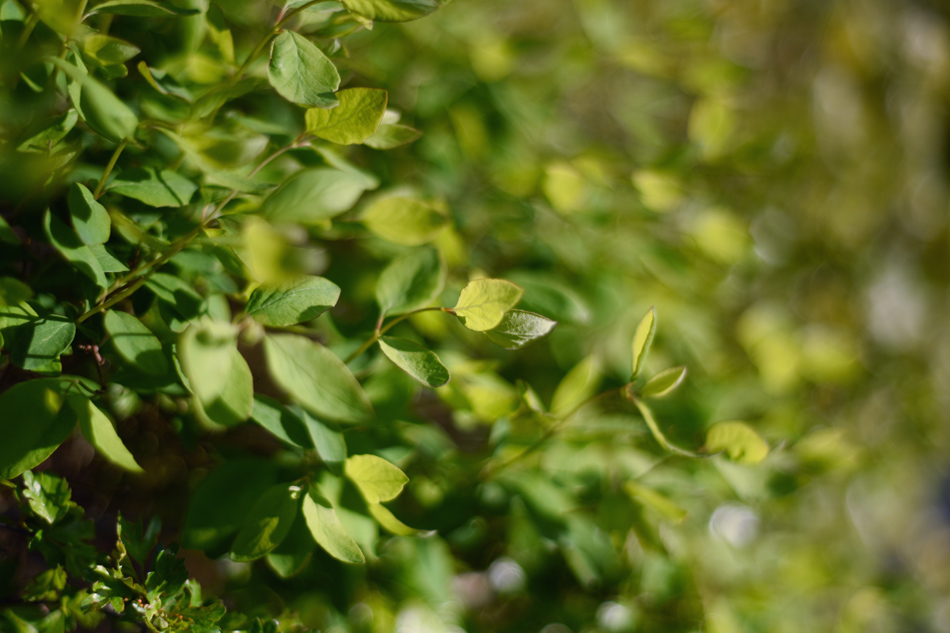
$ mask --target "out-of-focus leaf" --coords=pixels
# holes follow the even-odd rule
[[[662,397],[672,392],[685,378],[687,371],[686,366],[676,366],[661,371],[649,379],[639,392],[642,397]]]
[[[487,337],[494,343],[508,350],[518,349],[533,341],[543,337],[550,333],[556,326],[557,322],[537,314],[520,310],[511,309],[507,312],[498,326],[486,332]]]
[[[375,134],[365,140],[364,144],[374,149],[381,150],[387,150],[411,143],[419,139],[422,135],[421,131],[405,125],[384,123],[380,125]]]
[[[401,536],[411,536],[417,534],[417,530],[406,525],[396,518],[389,509],[382,505],[377,503],[376,504],[370,503],[368,507],[371,514],[379,523],[383,528],[392,533]]]
[[[432,241],[448,222],[448,218],[435,207],[415,198],[393,196],[381,199],[371,206],[361,217],[363,224],[374,234],[390,242],[408,246],[417,246]]]
[[[744,422],[736,421],[716,422],[707,432],[704,450],[711,453],[725,451],[733,461],[751,464],[761,462],[769,453],[768,445],[758,433]]]
[[[157,2],[150,0],[110,0],[94,7],[88,12],[93,13],[108,13],[136,17],[169,17],[191,15],[198,13],[196,9],[186,9],[177,7],[167,2]]]
[[[269,221],[274,223],[291,222],[319,225],[353,207],[364,191],[375,188],[378,184],[375,180],[357,172],[343,171],[330,168],[314,168],[301,171],[283,184],[265,200],[260,210],[261,215]]]
[[[107,191],[136,199],[152,207],[180,207],[188,204],[198,187],[188,179],[171,170],[159,170],[149,167],[129,169],[123,172],[112,182]]]
[[[270,488],[257,500],[240,530],[231,549],[231,558],[236,561],[245,562],[259,558],[276,548],[288,534],[297,514],[301,490],[299,486],[288,484],[279,484]]]
[[[655,308],[651,308],[641,320],[636,329],[632,342],[632,375],[631,380],[636,378],[650,349],[655,334],[656,326],[656,319]]]
[[[592,395],[599,379],[599,374],[593,356],[588,356],[575,365],[565,376],[558,385],[552,398],[551,411],[554,415],[564,415],[572,411]]]
[[[66,438],[75,426],[77,419],[70,409],[62,414],[63,402],[59,379],[37,379],[19,383],[0,395],[0,436],[3,440],[0,444],[0,479],[10,479],[42,463]],[[24,420],[29,420],[29,424],[24,424]]]
[[[401,22],[413,20],[423,17],[437,10],[441,4],[436,0],[342,0],[345,7],[352,13],[369,20],[376,20],[384,22]]]
[[[427,306],[438,296],[442,289],[446,273],[445,264],[435,249],[426,248],[416,250],[392,261],[381,273],[376,286],[376,298],[383,315],[397,315]]]

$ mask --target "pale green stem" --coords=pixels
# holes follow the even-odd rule
[[[107,165],[102,176],[97,185],[93,194],[94,198],[98,200],[103,193],[103,189],[109,176],[114,168],[119,157],[127,145],[129,140],[123,140],[116,148]]]
[[[401,322],[416,314],[428,311],[443,311],[447,312],[451,310],[441,307],[429,307],[415,310],[402,315],[396,318],[384,327],[376,330],[371,337],[356,350],[348,356],[344,362],[348,364],[370,348],[382,336],[396,325]]]

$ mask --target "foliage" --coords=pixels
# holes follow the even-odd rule
[[[730,3],[569,1],[452,3],[423,0],[293,1],[281,7],[257,0],[0,1],[0,241],[0,338],[4,362],[0,400],[0,473],[9,489],[0,500],[13,554],[0,562],[15,580],[1,589],[0,629],[50,631],[135,625],[153,630],[563,631],[771,630],[861,630],[872,612],[890,622],[918,597],[894,598],[876,581],[855,580],[835,603],[844,615],[829,619],[822,597],[796,597],[829,583],[835,563],[859,580],[847,546],[828,547],[841,516],[827,510],[849,485],[849,505],[867,510],[876,475],[854,476],[862,453],[846,421],[878,406],[882,382],[864,378],[860,360],[890,358],[875,346],[889,336],[855,326],[843,286],[860,277],[859,248],[889,216],[862,217],[866,193],[852,183],[878,177],[886,194],[901,182],[874,162],[860,166],[844,158],[847,148],[899,145],[912,157],[913,134],[899,143],[873,125],[873,107],[851,128],[830,113],[855,100],[834,79],[877,72],[872,56],[858,44],[808,58],[806,42],[821,28],[849,43],[856,35],[827,8],[739,10]],[[780,525],[805,526],[815,535],[790,558]],[[947,231],[921,202],[908,232]],[[813,81],[819,104],[812,122],[796,88]],[[906,60],[927,97],[943,83]],[[808,211],[822,198],[842,202],[839,215]],[[774,527],[749,549],[764,516]],[[773,54],[745,33],[780,42]],[[907,159],[908,174],[927,161]]]

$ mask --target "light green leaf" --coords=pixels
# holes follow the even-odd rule
[[[246,421],[252,414],[254,407],[253,378],[250,368],[246,361],[236,348],[231,348],[231,359],[229,372],[222,391],[212,400],[200,402],[203,413],[210,422],[225,426],[232,426]]]
[[[112,255],[103,244],[93,244],[88,247],[98,262],[104,273],[110,273],[125,272],[129,270],[128,267]]]
[[[685,378],[687,371],[686,366],[677,366],[663,370],[659,372],[647,381],[640,391],[641,397],[662,397],[673,391]]]
[[[109,239],[111,228],[111,219],[105,208],[97,202],[90,191],[83,185],[75,182],[70,188],[67,201],[74,228],[78,236],[83,243],[89,245],[103,244]]]
[[[550,333],[556,326],[557,322],[537,314],[520,310],[509,310],[504,316],[500,324],[493,329],[486,332],[487,337],[494,343],[508,350],[518,349],[529,343]]]
[[[406,525],[396,518],[389,509],[380,504],[374,504],[372,503],[367,505],[370,513],[382,527],[394,534],[401,536],[411,536],[417,534],[417,530]]]
[[[132,136],[138,125],[138,119],[135,113],[108,88],[91,76],[84,70],[61,59],[50,59],[64,70],[73,82],[73,88],[70,92],[70,96],[77,111],[90,128],[97,133],[109,140],[118,143]]]
[[[376,286],[376,297],[383,316],[388,315],[397,315],[427,306],[438,296],[443,287],[446,274],[445,264],[435,249],[427,248],[416,250],[392,261],[381,273]]]
[[[448,383],[450,379],[450,372],[435,353],[412,341],[404,339],[384,336],[379,339],[379,344],[384,354],[401,369],[417,380],[430,387],[439,387]]]
[[[365,454],[351,456],[346,460],[345,473],[348,478],[355,483],[368,503],[373,504],[395,499],[409,480],[403,471],[386,460],[374,455]]]
[[[96,282],[97,287],[105,289],[108,285],[105,274],[98,260],[88,246],[84,245],[75,233],[63,222],[49,211],[47,211],[44,218],[47,235],[50,241],[60,254],[80,272]]]
[[[331,168],[314,168],[299,172],[288,180],[265,200],[260,209],[261,216],[274,223],[297,223],[319,225],[353,207],[363,192],[378,186],[376,181],[355,171],[343,171]]]
[[[268,369],[275,381],[297,401],[317,416],[340,422],[354,422],[366,419],[373,412],[369,400],[359,383],[344,363],[330,350],[304,337],[295,335],[268,335],[263,339]]]
[[[67,404],[75,414],[78,419],[83,434],[102,456],[119,467],[133,472],[140,473],[144,472],[122,441],[119,437],[111,421],[87,397],[80,395],[69,395],[67,399]]]
[[[312,320],[336,304],[341,292],[338,286],[325,278],[314,276],[307,276],[283,283],[262,285],[253,291],[245,309],[246,314],[262,325],[276,327],[282,327]]]
[[[285,31],[274,37],[268,69],[268,78],[271,85],[279,94],[291,102],[304,107],[331,108],[339,103],[334,93],[339,89],[340,77],[336,67],[319,48],[303,36],[293,31]]]
[[[23,474],[23,494],[33,512],[45,520],[48,524],[52,525],[68,513],[70,503],[71,491],[66,480],[46,472],[34,473],[27,469]]]
[[[716,422],[707,433],[704,451],[711,453],[725,451],[733,461],[750,464],[761,462],[769,453],[768,443],[753,429],[745,423],[738,421]]]
[[[193,324],[184,331],[179,340],[177,350],[182,369],[190,384],[192,392],[201,400],[202,404],[211,403],[225,390],[232,373],[231,366],[235,358],[237,331],[230,324],[207,320]]]
[[[380,199],[362,215],[361,221],[372,233],[388,241],[401,245],[416,246],[432,241],[448,223],[448,218],[435,207],[415,198],[393,196]]]
[[[0,396],[0,445],[0,479],[10,479],[42,463],[68,436],[76,424],[76,419],[71,410],[61,414],[63,402],[59,379],[36,379],[16,384]],[[28,425],[23,422],[29,420]]]
[[[624,483],[624,489],[632,498],[655,509],[675,523],[681,523],[687,516],[687,511],[683,508],[675,503],[665,496],[650,488],[633,481],[628,481]]]
[[[59,362],[60,355],[67,350],[75,337],[76,325],[64,317],[56,315],[50,315],[19,326],[11,337],[12,340],[8,343],[11,363],[24,369],[46,373],[58,373],[61,369]]]
[[[496,279],[478,279],[471,282],[462,289],[457,305],[452,310],[458,317],[465,327],[474,331],[485,331],[493,329],[499,325],[504,317],[505,313],[516,305],[523,295],[523,290],[518,286],[508,281]]]
[[[438,9],[440,5],[437,0],[342,0],[345,7],[352,13],[368,20],[376,20],[384,22],[401,22],[415,20],[431,13]]]
[[[655,309],[652,307],[640,321],[635,332],[632,343],[632,372],[631,381],[636,378],[650,349],[655,334],[656,326],[656,316]]]
[[[328,110],[317,108],[308,110],[306,114],[306,129],[308,133],[341,145],[359,144],[376,133],[385,112],[389,96],[385,90],[366,88],[352,88],[337,92],[336,96],[339,100],[339,106]]]
[[[11,306],[15,306],[29,299],[33,296],[33,292],[31,288],[23,282],[12,277],[0,277],[0,307]],[[6,327],[6,325],[0,325],[0,327]]]
[[[295,413],[274,399],[257,393],[254,397],[254,404],[253,411],[251,416],[252,420],[272,433],[286,443],[303,448],[314,448],[313,442],[305,422]]]
[[[302,509],[308,527],[315,541],[328,553],[335,558],[347,563],[361,564],[365,562],[365,557],[357,544],[344,529],[331,503],[312,488],[310,493],[304,497]]]
[[[170,17],[197,14],[198,10],[179,8],[167,2],[157,2],[150,0],[110,0],[92,8],[89,13],[107,13],[137,17]]]
[[[167,170],[159,170],[149,167],[132,168],[123,172],[112,182],[107,191],[136,199],[152,207],[180,207],[189,203],[198,186],[188,179],[173,171]]]
[[[299,486],[287,484],[279,484],[270,488],[257,500],[240,530],[231,549],[231,559],[240,562],[248,562],[263,556],[277,547],[289,533],[297,514],[301,490]]]
[[[599,379],[599,375],[593,356],[588,356],[575,365],[560,382],[552,398],[551,412],[556,415],[565,415],[571,412],[593,394]]]
[[[137,47],[123,40],[97,33],[91,33],[82,38],[82,49],[85,60],[101,66],[121,65],[139,54],[141,50]]]
[[[364,141],[365,145],[378,150],[387,150],[402,146],[417,140],[422,136],[422,132],[414,128],[399,124],[391,124],[383,123],[379,127],[376,133]]]
[[[115,310],[105,312],[104,325],[111,338],[116,350],[122,358],[143,372],[154,375],[164,375],[168,370],[168,364],[163,353],[161,342],[139,319],[130,314]]]

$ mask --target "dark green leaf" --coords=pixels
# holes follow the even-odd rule
[[[267,335],[264,341],[267,364],[274,381],[298,402],[318,416],[341,422],[352,422],[364,420],[373,412],[370,402],[359,383],[344,363],[330,350],[304,337],[295,335]]]
[[[71,410],[64,410],[60,379],[38,379],[19,383],[0,395],[0,436],[3,440],[0,444],[0,479],[9,479],[42,463],[66,438],[75,426],[77,420]],[[24,420],[29,420],[29,424],[24,424]]]
[[[240,530],[231,549],[231,558],[236,561],[245,562],[260,558],[277,547],[290,531],[297,513],[301,491],[299,486],[287,484],[279,484],[270,488],[257,500]]]
[[[335,66],[319,48],[303,36],[293,31],[284,31],[275,37],[272,44],[268,75],[269,82],[279,94],[291,102],[304,107],[314,107],[329,108],[339,104],[334,94],[340,85],[340,76]]]
[[[130,314],[115,310],[109,310],[104,317],[104,325],[111,338],[112,342],[120,356],[143,372],[154,375],[164,375],[168,370],[168,365],[159,339],[138,319]]]
[[[435,353],[412,341],[405,339],[384,336],[379,339],[379,345],[386,356],[401,369],[417,380],[430,387],[439,387],[448,383],[450,379],[450,373]]]
[[[328,309],[336,305],[340,295],[340,289],[337,285],[322,277],[308,276],[278,284],[269,284],[260,286],[253,291],[245,309],[246,314],[263,325],[275,327],[289,326],[314,319]]]
[[[34,128],[28,131],[29,136],[16,149],[22,152],[47,152],[70,132],[75,126],[79,117],[76,110],[71,109],[61,115],[53,118],[45,119]]]
[[[277,401],[267,396],[256,394],[254,398],[254,408],[251,416],[252,420],[272,433],[286,443],[303,448],[314,448],[313,441],[306,424],[299,416]]]
[[[445,264],[435,249],[427,248],[416,250],[391,262],[382,272],[376,286],[376,297],[383,315],[397,315],[427,306],[435,299],[442,290],[446,273]]]
[[[136,199],[152,207],[180,207],[189,203],[193,195],[198,188],[193,182],[173,171],[167,170],[159,170],[149,167],[129,169],[123,172],[112,182],[107,191]]]
[[[363,192],[378,186],[376,181],[355,171],[345,171],[329,168],[314,168],[300,172],[287,181],[265,200],[260,210],[262,216],[274,223],[285,223],[320,224],[352,208]]]
[[[510,310],[505,315],[500,324],[493,329],[486,332],[487,337],[494,343],[506,349],[512,350],[520,348],[529,343],[550,333],[558,323],[537,314],[520,310]]]
[[[155,273],[146,281],[146,286],[162,301],[169,305],[178,315],[187,320],[198,316],[204,306],[204,299],[187,283],[180,278],[166,273]]]

